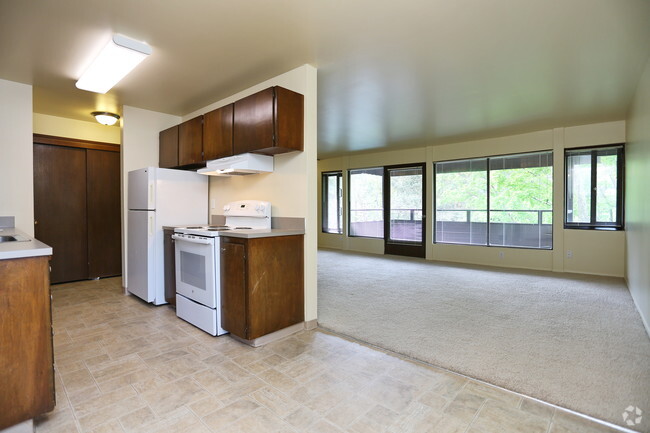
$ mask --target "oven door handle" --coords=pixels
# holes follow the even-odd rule
[[[210,239],[192,238],[188,238],[182,237],[175,235],[171,235],[172,239],[185,242],[198,244],[209,245],[212,243],[212,240]]]

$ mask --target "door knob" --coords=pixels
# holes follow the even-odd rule
[[[38,221],[36,219],[34,222],[34,225],[38,225]]]

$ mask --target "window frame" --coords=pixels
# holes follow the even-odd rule
[[[564,178],[563,225],[564,229],[593,230],[605,230],[620,231],[624,230],[624,206],[625,184],[625,143],[616,143],[604,145],[570,148],[564,150]],[[591,192],[590,213],[590,222],[568,222],[568,192],[569,184],[568,180],[569,170],[568,160],[573,152],[585,152],[589,150],[591,158],[591,181],[590,188]],[[616,193],[617,191],[616,204],[617,208],[616,215],[616,222],[597,222],[597,192],[594,186],[597,182],[597,158],[599,153],[609,149],[617,149],[617,180]]]
[[[321,232],[328,234],[343,235],[343,199],[342,170],[336,171],[321,172],[321,192],[322,196],[321,209]],[[329,207],[328,195],[329,189],[329,183],[326,181],[330,178],[335,176],[337,180],[337,210],[338,224],[339,231],[334,232],[327,230],[329,219],[328,215]]]
[[[485,156],[447,160],[433,161],[432,174],[433,172],[433,201],[432,205],[433,217],[432,235],[433,244],[448,245],[459,245],[479,247],[500,248],[530,249],[534,250],[549,251],[554,250],[554,243],[551,242],[551,248],[540,248],[525,246],[503,245],[496,245],[490,244],[490,210],[491,205],[490,192],[490,159],[506,157],[512,157],[542,153],[550,153],[552,162],[554,159],[554,151],[550,149],[516,153]],[[443,242],[438,242],[436,238],[437,232],[437,198],[436,194],[437,188],[437,179],[436,164],[449,162],[479,160],[484,158],[486,161],[487,220],[486,225],[486,244],[480,244]],[[554,213],[555,200],[555,196],[553,192],[554,186],[552,185],[552,199],[551,212]],[[552,163],[552,184],[555,183],[555,167]],[[555,228],[555,224],[551,223],[551,238],[553,238]]]
[[[382,204],[382,219],[384,219],[383,211],[384,212],[383,206],[385,193],[383,183],[384,185],[384,166],[371,166],[369,167],[362,167],[352,168],[347,170],[347,236],[349,237],[371,239],[384,239],[385,233],[381,236],[369,236],[353,235],[351,229],[352,220],[351,213],[352,186],[351,177],[354,171],[359,171],[375,169],[382,171],[382,196],[381,200]],[[381,222],[385,225],[385,220]]]

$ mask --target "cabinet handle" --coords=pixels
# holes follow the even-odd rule
[[[226,248],[221,248],[221,252],[226,252]]]

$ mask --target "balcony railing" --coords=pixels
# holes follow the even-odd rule
[[[546,249],[552,249],[552,210],[520,210],[512,209],[490,210],[490,224],[487,223],[487,211],[472,209],[436,210],[436,230],[435,243],[446,243],[519,247]]]
[[[552,210],[526,210],[506,209],[490,211],[490,224],[487,223],[487,211],[475,209],[436,210],[436,231],[435,242],[442,243],[481,245],[488,245],[548,249],[552,248]],[[391,210],[391,239],[407,241],[419,241],[422,237],[422,209],[403,208]],[[350,214],[350,236],[384,238],[383,209],[351,209]]]
[[[422,217],[423,213],[422,209],[406,208],[395,208],[391,210],[391,239],[409,242],[418,242],[422,240]],[[383,209],[352,209],[350,212],[350,236],[370,237],[383,238],[384,232]]]

